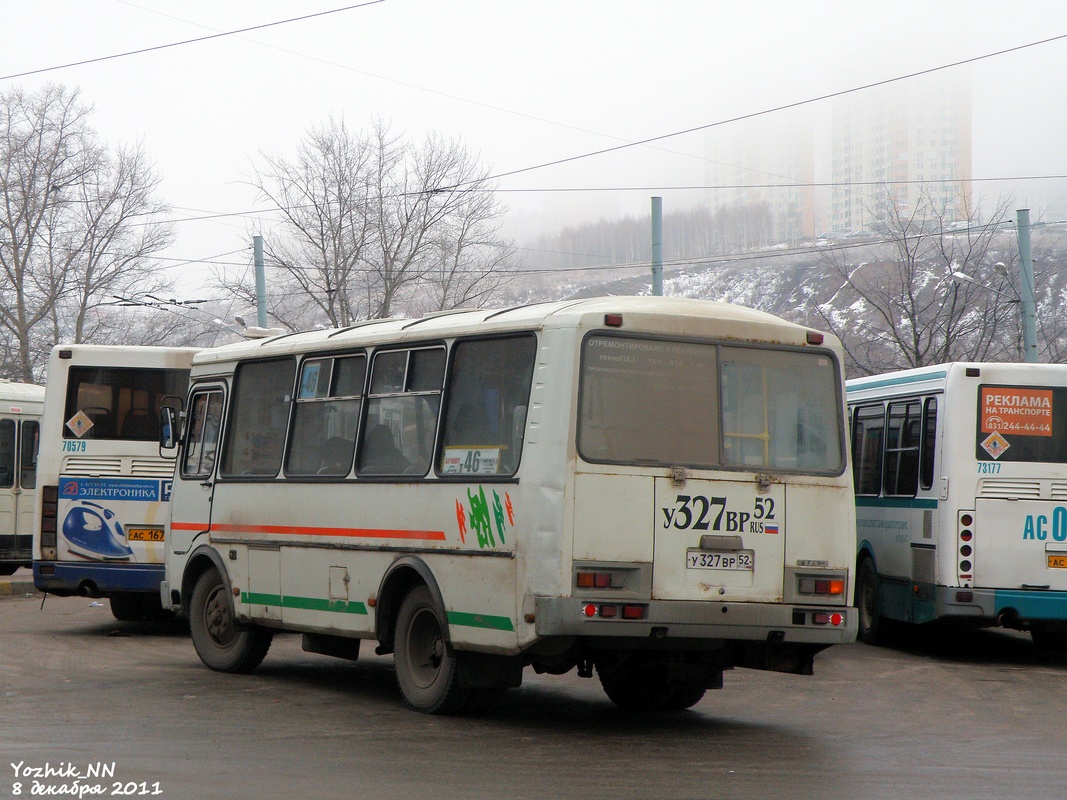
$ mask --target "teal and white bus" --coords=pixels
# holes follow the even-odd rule
[[[856,603],[860,613],[859,637],[866,642],[878,641],[882,618],[918,624],[942,620],[974,626],[1000,626],[1030,632],[1037,643],[1062,643],[1067,627],[1067,365],[1000,363],[948,363],[847,381],[857,513],[858,557]]]

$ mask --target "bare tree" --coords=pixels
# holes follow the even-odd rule
[[[367,315],[358,295],[352,289],[365,283],[365,260],[372,222],[367,213],[370,206],[372,143],[364,137],[355,137],[342,122],[331,119],[327,126],[311,130],[298,147],[296,159],[290,161],[280,157],[265,157],[266,167],[253,177],[253,184],[283,217],[279,236],[265,237],[265,258],[281,278],[269,309],[275,318],[291,328],[300,327],[303,320],[319,317],[332,327],[346,326]],[[225,286],[255,304],[255,291],[245,275],[234,279],[220,277]]]
[[[32,95],[17,89],[0,95],[0,279],[0,334],[5,340],[5,371],[18,380],[31,381],[38,375],[49,348],[61,339],[76,342],[97,340],[113,333],[99,309],[112,301],[112,293],[163,289],[166,283],[152,276],[150,257],[171,242],[170,229],[150,218],[164,209],[151,198],[159,183],[140,148],[124,148],[111,155],[87,121],[92,109],[80,102],[78,91],[50,85]]]
[[[979,360],[1011,357],[1018,335],[1018,316],[1008,284],[993,268],[1000,255],[1001,224],[1008,205],[999,206],[988,223],[971,222],[957,232],[950,231],[947,214],[932,207],[925,196],[907,213],[890,204],[879,219],[885,241],[855,249],[831,250],[823,261],[828,281],[816,296],[815,307],[822,322],[843,340],[853,367],[863,374],[959,359]],[[857,252],[864,257],[862,261],[853,260]]]
[[[400,305],[410,310],[485,302],[502,284],[500,273],[512,248],[500,238],[495,222],[502,212],[487,184],[486,173],[461,144],[430,135],[420,148],[405,142],[380,121],[368,133],[356,135],[341,121],[331,120],[326,126],[309,131],[299,146],[296,159],[267,156],[265,168],[253,176],[253,184],[278,210],[282,222],[266,240],[265,259],[273,274],[268,310],[275,320],[292,328],[315,325],[344,326],[360,319],[391,316]],[[244,299],[254,299],[250,276],[217,276],[220,284]]]

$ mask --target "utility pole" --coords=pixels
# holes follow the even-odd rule
[[[265,273],[263,246],[263,237],[256,234],[253,238],[257,309],[257,326],[263,329],[267,328]]]
[[[662,269],[662,253],[663,241],[662,218],[662,198],[653,196],[651,200],[651,219],[652,225],[651,230],[652,296],[663,296]]]
[[[1031,251],[1031,226],[1028,209],[1017,209],[1017,233],[1020,256],[1020,269],[1021,287],[1020,292],[1023,335],[1023,356],[1025,362],[1038,362],[1038,355],[1036,333],[1036,306],[1033,267]]]

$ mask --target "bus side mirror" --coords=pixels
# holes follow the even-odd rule
[[[177,411],[173,407],[165,406],[161,409],[160,417],[159,448],[160,456],[172,458],[177,455],[177,435],[178,425]]]

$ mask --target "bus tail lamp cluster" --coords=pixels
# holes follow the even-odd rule
[[[57,547],[58,492],[58,485],[47,485],[42,487],[42,512],[40,538],[41,547]]]
[[[805,595],[839,596],[844,594],[845,590],[845,581],[842,579],[803,577],[798,577],[798,593]]]
[[[590,618],[610,619],[641,620],[647,618],[647,606],[640,604],[587,603],[582,608],[582,612],[585,617]]]
[[[959,558],[958,565],[960,581],[971,581],[973,577],[973,560],[974,518],[971,512],[962,512],[959,517]]]
[[[576,585],[580,588],[595,588],[599,589],[610,588],[621,588],[624,586],[623,575],[611,572],[578,571],[576,575]]]
[[[829,625],[837,628],[845,623],[845,614],[841,612],[813,611],[802,609],[793,609],[792,622],[795,625],[805,625],[809,624],[822,626]]]

